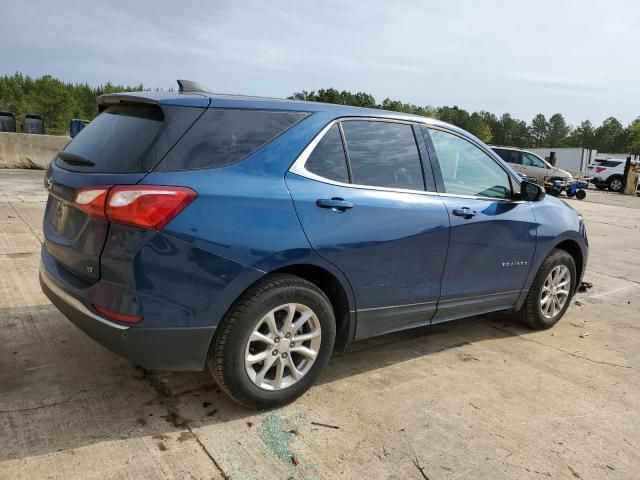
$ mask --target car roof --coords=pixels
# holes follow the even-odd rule
[[[103,108],[110,104],[128,100],[136,102],[155,103],[162,105],[172,105],[196,107],[229,108],[240,108],[247,109],[301,111],[314,113],[319,112],[325,112],[338,117],[368,117],[394,119],[409,121],[445,127],[469,137],[473,137],[470,133],[454,125],[431,118],[412,114],[373,108],[367,108],[344,105],[288,99],[218,93],[139,91],[108,94],[98,97],[98,103]]]

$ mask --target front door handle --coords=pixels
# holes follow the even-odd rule
[[[316,201],[316,205],[321,208],[329,208],[337,212],[343,212],[349,209],[354,207],[353,203],[346,201],[341,198],[335,197],[330,199],[319,199]]]
[[[461,208],[457,208],[452,211],[453,215],[463,217],[467,219],[477,215],[478,212],[467,207],[463,207]]]

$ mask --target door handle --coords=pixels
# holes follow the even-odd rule
[[[354,207],[353,203],[346,201],[341,198],[335,197],[330,199],[319,199],[316,201],[316,205],[321,208],[329,208],[337,212],[343,212],[349,209]]]
[[[476,215],[477,215],[478,212],[467,207],[461,207],[463,208],[459,208],[453,209],[452,213],[453,215],[463,217],[468,219]]]

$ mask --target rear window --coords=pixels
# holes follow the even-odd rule
[[[241,160],[257,150],[306,116],[306,112],[296,112],[232,109],[209,109],[203,115],[160,164],[156,170],[163,171],[197,169],[219,167]]]
[[[597,165],[603,167],[616,167],[622,164],[623,163],[622,161],[602,160],[597,159],[593,162]]]
[[[110,106],[85,127],[61,153],[57,161],[58,165],[67,169],[100,173],[125,173],[144,172],[145,168],[141,160],[144,153],[152,143],[163,125],[163,112],[156,106],[119,104]]]

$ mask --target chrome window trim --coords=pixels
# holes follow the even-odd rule
[[[427,305],[437,304],[439,302],[435,301],[430,301],[426,302],[421,302],[408,304],[394,305],[378,307],[373,307],[369,308],[359,309],[358,312],[364,312],[380,310],[414,306]]]
[[[486,153],[485,149],[480,147],[477,143],[466,138],[449,129],[434,125],[427,121],[413,121],[376,117],[341,117],[330,121],[309,143],[298,156],[290,168],[288,172],[313,180],[332,185],[349,188],[353,188],[379,191],[393,193],[405,193],[422,195],[472,199],[490,201],[497,201],[511,203],[526,203],[520,200],[491,197],[464,195],[442,192],[422,190],[415,190],[375,186],[351,183],[345,183],[326,178],[309,171],[305,167],[307,160],[322,139],[333,126],[344,121],[371,121],[393,123],[400,123],[409,125],[416,124],[421,124],[428,128],[435,128],[444,132],[453,134],[469,142]],[[514,177],[502,167],[497,161],[497,165],[504,170],[510,179]],[[495,161],[491,155],[488,156]]]

